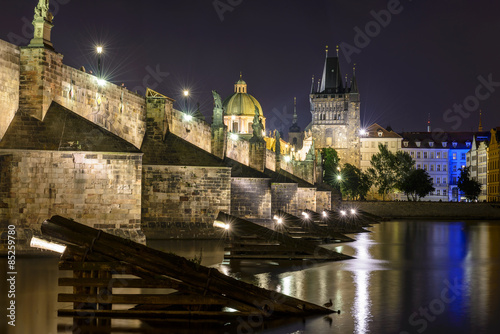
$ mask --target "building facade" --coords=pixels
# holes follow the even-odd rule
[[[360,169],[365,173],[371,166],[371,159],[374,154],[379,153],[379,144],[384,145],[390,152],[395,153],[402,148],[401,147],[402,137],[393,131],[389,131],[375,123],[360,131]]]
[[[474,136],[470,151],[467,154],[467,159],[466,164],[470,171],[471,178],[477,181],[481,184],[481,192],[478,197],[478,201],[487,201],[487,146],[489,142],[489,136],[482,135],[478,134],[479,135]]]
[[[491,139],[487,151],[488,158],[487,163],[488,167],[487,174],[487,198],[488,202],[500,202],[500,166],[499,168],[500,159],[499,128],[491,129]]]

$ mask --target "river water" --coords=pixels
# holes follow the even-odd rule
[[[150,246],[191,258],[202,250],[204,265],[216,267],[227,275],[321,305],[332,298],[333,309],[342,311],[328,316],[311,317],[304,319],[285,319],[262,323],[262,318],[241,319],[233,324],[220,324],[211,329],[209,324],[186,324],[152,325],[134,321],[113,321],[114,333],[307,333],[444,333],[498,333],[500,329],[500,223],[482,222],[391,221],[372,226],[371,233],[354,234],[356,242],[325,246],[357,258],[339,262],[272,262],[244,261],[223,263],[223,243],[219,241],[154,241]],[[82,333],[73,327],[71,319],[57,317],[57,308],[69,308],[69,304],[57,303],[57,293],[72,291],[57,286],[57,278],[70,274],[57,269],[58,258],[17,258],[16,304],[17,308],[16,328],[8,326],[2,314],[0,333],[21,334]],[[6,310],[5,270],[1,270],[2,292],[0,308]],[[6,258],[0,260],[1,267],[6,269]]]

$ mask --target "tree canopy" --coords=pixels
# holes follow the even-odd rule
[[[477,199],[481,192],[481,184],[475,180],[470,177],[470,170],[467,166],[461,169],[459,178],[457,183],[459,190],[463,192],[467,199],[473,201]]]
[[[368,172],[373,181],[373,183],[378,189],[378,193],[382,195],[384,199],[389,192],[396,190],[403,190],[404,183],[414,168],[415,162],[407,152],[399,151],[395,153],[390,152],[387,147],[380,143],[379,146],[379,153],[374,154],[371,159],[371,163],[372,167],[368,169]]]
[[[350,199],[355,200],[357,199],[364,200],[372,184],[372,182],[369,176],[356,167],[350,164],[345,164],[342,169],[341,174],[341,179],[340,186],[342,195]]]
[[[414,201],[421,198],[426,196],[435,190],[432,180],[428,173],[422,169],[413,169],[407,176],[403,182],[401,186],[401,190],[407,195],[408,200],[412,199]]]
[[[337,178],[339,174],[339,170],[338,169],[340,161],[336,150],[332,148],[323,148],[321,152],[323,160],[323,181],[334,188],[339,189],[339,183]]]

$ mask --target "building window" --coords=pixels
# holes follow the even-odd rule
[[[442,146],[445,147],[447,147],[447,142],[442,142]]]
[[[434,142],[430,141],[432,142],[429,142],[429,147],[433,147],[434,146]]]
[[[396,142],[392,141],[394,142],[391,142],[391,148],[396,148]]]
[[[421,165],[419,164],[417,164],[417,169],[421,169]]]
[[[424,169],[426,172],[428,167],[427,164],[422,165],[424,166]]]
[[[423,158],[426,159],[428,158],[428,153],[427,152],[423,152]]]
[[[432,163],[430,166],[430,171],[434,171],[434,166]]]
[[[384,145],[387,149],[388,147],[388,142],[384,142]]]
[[[436,152],[436,158],[439,159],[441,158],[441,153],[440,152]]]
[[[383,133],[382,131],[378,131],[378,137],[382,137]]]
[[[420,147],[421,143],[420,141],[416,141],[415,143],[417,147]]]
[[[430,154],[430,158],[433,159],[434,159],[434,152],[431,152]]]
[[[248,124],[248,128],[247,133],[253,133],[253,128],[252,130],[253,122],[249,122]]]
[[[437,196],[440,196],[440,190],[437,190],[436,193]]]
[[[404,141],[404,143],[403,141],[404,147],[408,147],[408,141]]]
[[[452,156],[452,159],[455,160],[457,159],[457,154],[455,151]]]
[[[370,144],[369,142],[365,142],[365,148],[369,148]]]
[[[454,148],[458,147],[457,146],[457,142],[453,141],[455,142],[452,142],[453,149]]]
[[[439,165],[436,165],[436,169],[438,172],[441,171],[441,165],[437,164]]]
[[[467,141],[466,144],[466,145],[468,149],[471,145],[471,142]]]
[[[375,143],[373,140],[371,143],[371,147],[374,148],[375,148]]]
[[[235,133],[239,132],[239,123],[237,122],[233,122],[232,130],[234,131],[231,131]]]
[[[453,184],[456,184],[457,180],[457,177],[453,177]]]
[[[415,156],[414,152],[415,153],[416,152],[412,151],[410,153],[411,158],[414,158]]]
[[[461,160],[465,160],[466,158],[466,154],[465,153],[461,153]]]
[[[440,184],[441,183],[441,181],[440,183],[441,179],[439,176],[437,179],[437,182],[435,183]]]
[[[443,196],[447,196],[447,190],[445,190],[447,189],[443,190]]]
[[[457,165],[455,164],[453,164],[453,172],[456,172],[457,170]]]
[[[421,157],[421,152],[417,152],[416,155],[417,159],[420,159]]]
[[[447,159],[447,152],[443,152],[443,159]]]

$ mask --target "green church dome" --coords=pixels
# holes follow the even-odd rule
[[[259,116],[264,117],[260,103],[251,95],[247,93],[247,83],[241,79],[235,84],[235,92],[223,101],[223,105],[225,112],[225,116],[255,116],[255,107],[257,107],[259,111]]]

